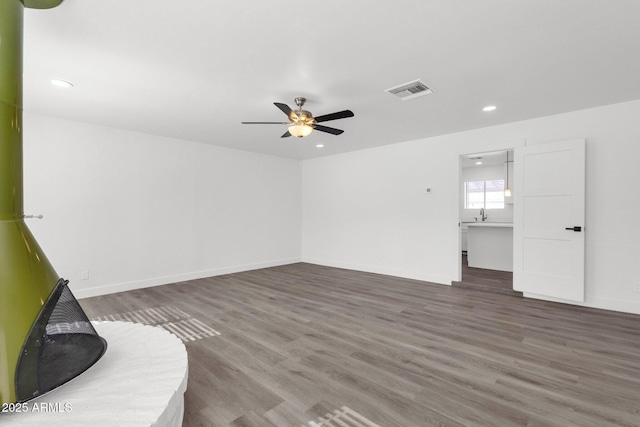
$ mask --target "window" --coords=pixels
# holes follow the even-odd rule
[[[497,180],[493,180],[473,181],[465,182],[465,209],[478,209],[482,208],[489,209],[504,209],[504,179],[499,179]]]

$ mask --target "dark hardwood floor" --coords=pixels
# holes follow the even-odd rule
[[[300,263],[79,300],[90,318],[158,307],[169,307],[176,312],[197,320],[220,334],[186,342],[190,362],[184,426],[364,426],[368,427],[469,426],[640,426],[640,316],[559,304],[398,278]]]
[[[517,296],[522,296],[522,293],[513,290],[513,272],[484,269],[469,267],[466,253],[462,253],[462,280],[459,282],[452,282],[452,286],[459,287],[473,290],[491,292]]]

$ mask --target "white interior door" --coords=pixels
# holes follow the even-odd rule
[[[526,293],[584,302],[584,215],[585,193],[585,139],[567,141],[516,148],[514,159],[515,172],[514,215],[514,289]]]

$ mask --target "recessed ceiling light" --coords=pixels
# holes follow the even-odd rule
[[[317,144],[316,147],[318,148],[322,148],[325,146],[322,144]]]
[[[488,112],[496,110],[497,107],[494,105],[488,105],[490,106],[485,106],[482,110],[486,112]]]
[[[482,161],[476,161],[475,164],[477,165],[481,165],[482,163]]]
[[[63,88],[69,88],[73,87],[73,84],[67,81],[62,80],[58,79],[52,79],[51,82],[52,85]]]

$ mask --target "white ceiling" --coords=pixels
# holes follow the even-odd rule
[[[486,152],[462,155],[460,157],[460,164],[462,168],[474,168],[490,166],[504,165],[507,160],[507,150],[502,150],[500,151]],[[513,161],[514,155],[514,150],[508,150],[509,156],[509,161]],[[479,165],[475,164],[479,161],[483,163]]]
[[[488,126],[640,98],[640,0],[405,0],[296,2],[269,0],[214,1],[210,0],[66,0],[54,10],[25,10],[25,110],[89,123],[287,157],[303,159]],[[296,95],[308,98],[306,106],[315,116],[351,108],[356,117],[323,123],[346,131],[339,137],[317,131],[307,138],[279,138],[286,129],[284,125],[241,125],[240,121],[281,121],[287,117],[273,105],[274,100],[293,106]],[[424,80],[435,93],[404,102],[395,98],[383,90],[418,78]],[[72,81],[74,88],[65,91],[49,85],[51,77]],[[488,103],[499,106],[492,114],[480,110]]]

